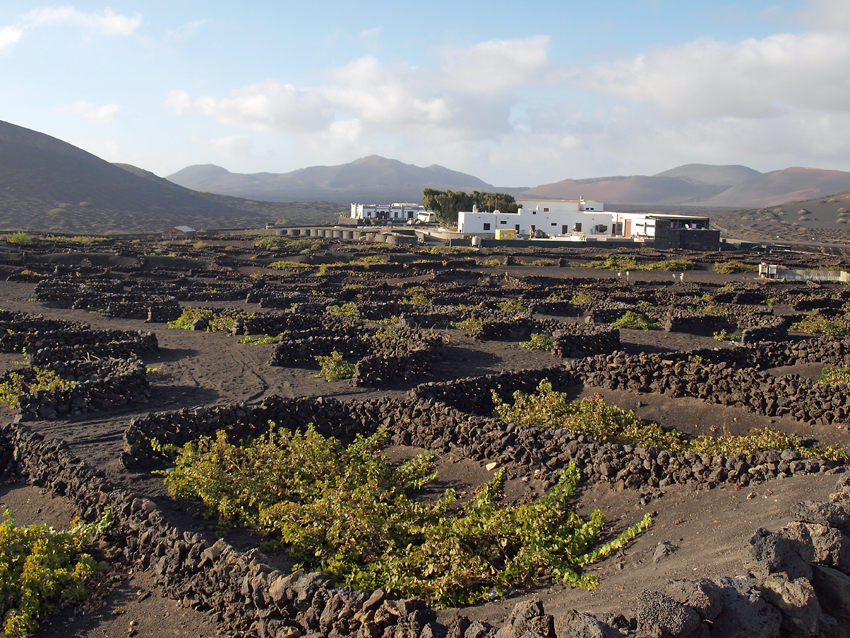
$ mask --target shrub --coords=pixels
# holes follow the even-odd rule
[[[590,305],[593,301],[593,297],[588,293],[582,291],[577,293],[570,299],[569,303],[572,305],[581,306],[585,306]]]
[[[270,268],[286,270],[309,268],[313,267],[309,264],[306,264],[298,262],[288,261],[276,261],[269,264]]]
[[[528,313],[528,307],[523,304],[519,301],[514,299],[506,299],[497,304],[501,311],[510,314],[523,314]]]
[[[822,334],[836,336],[845,336],[850,334],[850,330],[844,322],[839,320],[830,320],[824,316],[815,311],[808,314],[798,322],[792,324],[789,329],[811,334]]]
[[[197,319],[207,319],[208,325],[205,331],[208,332],[223,331],[228,332],[232,331],[236,317],[247,317],[252,315],[243,313],[229,314],[222,312],[217,312],[211,309],[185,307],[178,319],[168,322],[167,327],[190,330]]]
[[[728,333],[725,329],[722,329],[713,333],[713,338],[717,340],[724,341],[730,341],[737,342],[742,340],[742,336]]]
[[[827,366],[822,369],[820,383],[829,384],[837,384],[842,383],[846,384],[850,383],[850,367],[844,366],[837,367]]]
[[[652,330],[658,326],[659,322],[651,319],[645,314],[629,310],[625,315],[611,324],[613,327],[629,329]]]
[[[4,403],[14,410],[19,407],[18,396],[28,394],[32,394],[38,391],[50,391],[73,387],[76,383],[60,378],[55,372],[34,367],[32,368],[35,378],[27,381],[25,374],[13,371],[7,373],[7,379],[0,384],[0,403]]]
[[[758,272],[758,266],[741,262],[740,261],[730,260],[731,261],[717,262],[716,261],[713,267],[714,271],[720,274],[751,273],[754,272]]]
[[[529,266],[548,267],[555,266],[559,263],[555,260],[551,259],[537,259],[530,262]]]
[[[253,337],[249,335],[244,336],[238,340],[238,343],[255,346],[260,345],[280,343],[285,333],[282,333],[274,337],[266,334],[260,337]]]
[[[569,401],[565,393],[554,391],[548,379],[543,379],[538,385],[536,394],[529,394],[519,391],[513,393],[514,405],[506,404],[493,390],[494,415],[507,423],[517,423],[546,428],[562,428],[588,436],[601,443],[610,442],[625,445],[636,445],[678,452],[692,451],[698,454],[733,456],[739,453],[748,454],[766,450],[798,450],[805,458],[819,458],[830,464],[845,463],[848,457],[847,452],[837,444],[820,447],[809,446],[799,437],[785,434],[769,428],[751,430],[747,436],[701,436],[693,440],[687,440],[675,430],[664,431],[659,425],[641,420],[631,411],[606,404],[599,395],[573,402]]]
[[[604,524],[604,515],[595,510],[586,522],[568,508],[581,474],[573,463],[566,468],[552,492],[533,503],[499,508],[495,499],[505,480],[502,469],[468,502],[459,504],[453,489],[433,505],[414,501],[408,495],[436,477],[430,471],[431,455],[421,455],[394,468],[380,451],[387,438],[383,431],[344,447],[335,439],[320,436],[311,425],[304,434],[278,430],[240,448],[229,443],[223,431],[215,438],[203,438],[182,448],[165,480],[170,494],[182,498],[201,498],[222,521],[237,521],[277,538],[292,558],[319,569],[334,580],[368,592],[381,587],[395,596],[418,596],[438,607],[487,601],[513,587],[532,584],[544,573],[564,583],[593,589],[599,580],[590,573],[579,574],[582,567],[623,546],[652,522],[648,515],[613,541],[593,550]]]
[[[6,235],[5,239],[8,244],[18,245],[25,246],[33,245],[36,241],[25,232],[16,232]]]
[[[531,350],[536,350],[551,351],[553,348],[553,341],[551,337],[543,333],[533,333],[529,341],[519,343],[519,345],[524,348]]]
[[[332,316],[341,317],[352,317],[356,316],[357,310],[355,302],[348,302],[341,306],[337,305],[332,305],[326,308],[326,313]]]
[[[54,530],[43,525],[15,528],[13,518],[7,510],[0,525],[0,615],[3,619],[4,636],[11,638],[23,638],[37,628],[39,619],[57,612],[61,602],[70,600],[81,601],[87,596],[85,583],[102,565],[98,565],[91,555],[83,551],[93,538],[101,534],[112,525],[112,512],[108,509],[98,522],[91,524],[77,524],[68,532]]]
[[[470,317],[460,321],[451,322],[451,327],[463,330],[468,333],[473,334],[481,330],[484,323],[483,319],[475,317]]]
[[[348,362],[344,360],[341,353],[337,351],[334,351],[328,356],[317,355],[315,358],[318,362],[321,368],[321,372],[313,377],[318,378],[324,376],[328,382],[345,379],[349,379],[353,377],[356,369],[356,364]]]

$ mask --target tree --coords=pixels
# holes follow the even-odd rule
[[[474,205],[480,210],[490,212],[497,210],[504,212],[513,213],[517,212],[518,208],[514,197],[507,194],[474,191],[470,193],[460,191],[425,189],[423,193],[423,204],[425,208],[434,211],[439,222],[446,227],[457,223],[459,211],[471,211]]]

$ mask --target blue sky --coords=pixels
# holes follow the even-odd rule
[[[543,1],[431,1],[419,4],[391,2],[249,2],[129,0],[56,4],[5,0],[0,7],[0,119],[61,138],[109,161],[131,163],[164,176],[192,164],[215,163],[234,172],[285,172],[312,165],[333,165],[375,153],[421,166],[435,164],[470,173],[498,186],[536,185],[566,178],[656,173],[684,163],[743,164],[765,171],[799,165],[850,171],[850,3],[845,0],[744,1],[728,4],[699,0]]]

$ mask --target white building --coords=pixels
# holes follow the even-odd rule
[[[705,230],[709,229],[709,218],[704,216],[674,215],[654,213],[613,213],[613,219],[616,234],[627,238],[632,237],[640,239],[655,239],[657,229],[668,229]]]
[[[574,235],[597,236],[613,234],[612,214],[604,212],[603,203],[581,199],[579,200],[516,200],[520,207],[517,213],[504,213],[497,211],[490,213],[474,212],[459,212],[458,232],[473,234],[483,234],[494,233],[498,229],[515,229],[519,235],[532,236],[540,232],[550,236]]]
[[[428,213],[433,213],[424,208],[424,206],[414,203],[394,203],[386,205],[371,205],[357,204],[351,203],[351,218],[359,220],[374,220],[400,222],[418,218],[421,213],[424,217]]]

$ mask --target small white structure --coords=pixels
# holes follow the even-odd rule
[[[612,234],[612,214],[603,212],[605,208],[601,202],[580,200],[516,200],[519,207],[518,213],[503,213],[499,211],[488,213],[476,211],[459,213],[458,224],[458,232],[473,234],[483,234],[494,233],[498,229],[515,229],[519,235],[534,236],[540,232],[550,236],[582,235],[587,236],[598,236]]]
[[[360,220],[375,220],[395,222],[403,222],[408,220],[420,218],[420,215],[425,216],[429,213],[433,216],[433,211],[426,210],[424,206],[414,203],[394,203],[386,205],[380,205],[374,204],[370,205],[358,204],[352,203],[350,218]]]

